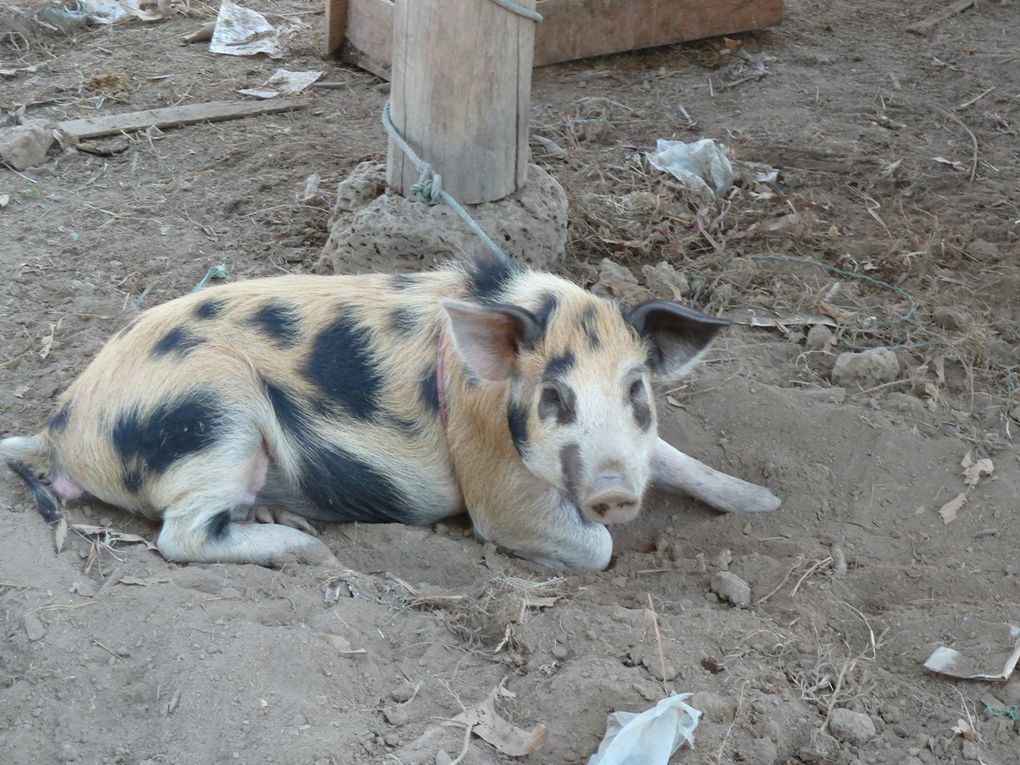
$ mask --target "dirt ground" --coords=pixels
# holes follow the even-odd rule
[[[618,553],[606,573],[553,572],[482,547],[461,522],[432,527],[330,527],[323,538],[351,570],[341,582],[315,569],[171,564],[123,533],[153,539],[155,527],[109,507],[77,505],[68,520],[110,528],[97,538],[70,532],[61,553],[14,476],[0,478],[0,761],[7,763],[443,763],[459,757],[464,729],[442,725],[504,683],[496,708],[520,727],[547,726],[549,743],[523,763],[582,763],[597,749],[610,711],[647,709],[669,692],[692,692],[706,715],[676,763],[1016,763],[1020,758],[1020,682],[956,680],[921,667],[935,645],[961,645],[979,633],[964,618],[1020,624],[1020,462],[1013,438],[1020,426],[1020,3],[988,0],[941,22],[924,37],[906,28],[943,4],[789,0],[784,24],[770,31],[540,69],[534,80],[533,159],[560,180],[570,196],[570,251],[562,272],[591,285],[605,256],[634,270],[665,260],[686,277],[690,303],[732,316],[823,314],[840,323],[836,346],[794,319],[779,329],[736,325],[693,379],[659,397],[663,435],[689,453],[728,472],[768,485],[785,503],[768,517],[723,516],[682,497],[652,495],[641,520],[613,531]],[[51,412],[53,398],[136,311],[188,292],[213,265],[224,263],[231,279],[317,270],[334,186],[359,162],[386,155],[379,117],[388,88],[372,75],[316,56],[324,20],[319,2],[254,3],[276,24],[303,23],[280,62],[219,56],[179,40],[216,10],[195,1],[167,21],[58,35],[0,35],[1,125],[23,107],[26,116],[56,119],[236,97],[277,68],[324,69],[327,83],[304,111],[106,139],[21,172],[0,172],[0,434],[33,432]],[[780,170],[769,190],[745,188],[723,203],[698,202],[643,160],[658,138],[690,139],[719,138],[737,158]],[[893,346],[900,362],[896,378],[877,385],[834,387],[829,377],[837,354],[849,347]],[[723,568],[748,582],[753,603],[744,609],[719,602],[709,582]],[[488,743],[473,737],[463,763],[511,762]],[[996,472],[967,488],[961,460],[990,458]],[[946,524],[937,510],[967,491],[958,519]],[[310,174],[322,176],[320,201],[301,198]],[[788,260],[751,260],[757,256],[807,258],[855,277]],[[0,6],[0,21],[14,26],[23,6]]]

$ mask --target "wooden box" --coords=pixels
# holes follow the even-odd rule
[[[545,18],[536,28],[534,64],[539,66],[759,29],[779,24],[783,14],[783,0],[538,0],[537,9]],[[344,59],[389,80],[392,47],[394,5],[390,0],[326,0],[327,56],[338,51]]]

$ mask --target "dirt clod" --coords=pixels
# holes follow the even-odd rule
[[[27,637],[30,642],[35,642],[40,640],[44,637],[46,632],[44,624],[37,617],[32,614],[26,614],[23,620],[24,629]]]
[[[731,699],[713,692],[701,691],[693,695],[690,700],[691,706],[702,711],[705,719],[717,723],[727,723],[734,719],[737,704]]]
[[[877,348],[859,352],[843,352],[836,358],[831,377],[833,384],[844,387],[866,389],[872,388],[882,384],[895,381],[899,373],[899,360],[894,352],[885,348]]]
[[[836,739],[853,744],[860,745],[870,741],[877,733],[873,722],[870,717],[866,714],[843,708],[833,710],[828,725],[828,730]]]
[[[713,576],[710,585],[712,591],[722,599],[737,606],[749,606],[751,601],[750,585],[742,579],[729,571],[720,571]]]

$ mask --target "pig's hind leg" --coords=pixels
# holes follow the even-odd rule
[[[198,562],[249,563],[277,567],[289,562],[338,565],[336,559],[323,542],[291,526],[250,522],[256,496],[265,482],[268,460],[259,438],[250,449],[240,449],[236,440],[194,456],[178,465],[172,473],[164,477],[154,491],[168,498],[156,547],[167,560]]]

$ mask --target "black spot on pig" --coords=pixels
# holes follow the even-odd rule
[[[225,308],[226,304],[224,300],[216,299],[207,299],[196,305],[194,309],[194,314],[197,318],[206,320],[216,318],[220,316]]]
[[[205,341],[184,327],[176,327],[165,334],[155,345],[152,352],[155,357],[162,357],[174,353],[182,356],[186,355]]]
[[[509,429],[513,444],[518,453],[522,455],[527,446],[528,440],[528,412],[524,405],[512,399],[508,405],[507,417]]]
[[[413,522],[407,499],[389,478],[361,459],[336,445],[328,443],[315,431],[309,409],[295,394],[267,381],[263,381],[264,388],[278,420],[288,439],[292,441],[299,456],[298,490],[318,511],[314,519],[333,522],[404,523]]]
[[[342,315],[316,335],[312,349],[303,370],[305,377],[317,387],[326,398],[326,404],[337,404],[352,415],[360,419],[370,419],[377,413],[383,380],[375,360],[368,331],[349,316]]]
[[[299,334],[299,316],[294,306],[282,303],[273,302],[265,305],[249,318],[248,323],[254,327],[261,333],[270,338],[277,347],[282,348],[290,347],[297,341]]]
[[[441,407],[439,393],[437,373],[436,365],[431,365],[425,371],[420,382],[420,389],[421,397],[427,412],[434,415],[439,415]]]
[[[418,284],[418,279],[417,275],[411,274],[396,274],[390,276],[389,282],[392,290],[399,291],[404,291],[412,288]]]
[[[594,351],[599,348],[601,344],[601,340],[598,333],[597,328],[596,311],[594,307],[589,306],[581,314],[579,323],[589,348]]]
[[[118,416],[112,429],[112,443],[124,467],[124,485],[131,492],[139,491],[145,476],[159,476],[180,459],[208,448],[216,442],[225,429],[226,423],[222,408],[214,394],[207,392],[190,392],[160,404],[150,412],[144,414],[138,407],[127,410]]]
[[[206,524],[206,528],[209,539],[213,541],[218,541],[223,539],[227,535],[232,518],[230,511],[222,511],[210,517]]]
[[[68,402],[61,406],[59,410],[50,418],[48,425],[49,430],[55,434],[63,432],[66,428],[69,422],[71,413],[71,404]]]
[[[414,308],[407,306],[402,306],[393,310],[390,315],[389,323],[392,330],[396,333],[402,335],[408,335],[415,331],[421,323],[418,313]]]
[[[557,308],[559,304],[559,300],[555,294],[548,292],[544,294],[542,302],[535,314],[538,323],[543,331],[547,329],[550,318]]]
[[[508,259],[490,254],[486,254],[475,259],[469,265],[469,288],[472,296],[483,302],[496,302],[500,295],[518,274],[517,270]]]
[[[568,349],[561,354],[557,355],[550,359],[546,366],[543,376],[544,381],[560,380],[566,376],[574,366],[576,361],[575,356],[572,350]]]

